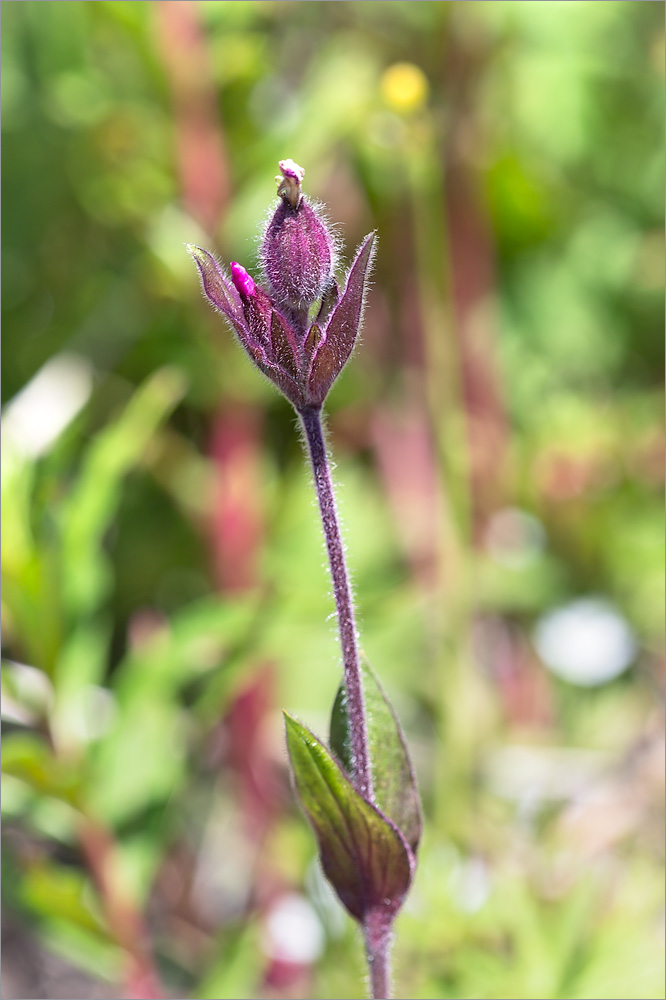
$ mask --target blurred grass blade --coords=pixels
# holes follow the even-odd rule
[[[141,385],[119,417],[100,433],[88,452],[84,466],[62,510],[63,552],[63,587],[67,611],[73,616],[93,613],[106,595],[110,582],[106,562],[99,557],[102,541],[119,505],[124,477],[140,460],[155,431],[182,397],[185,387],[181,373],[176,368],[162,368]]]
[[[363,654],[361,658],[363,688],[367,722],[373,785],[377,805],[399,828],[413,852],[417,850],[421,835],[422,819],[418,789],[413,768],[403,733],[396,715],[374,672]],[[351,745],[345,686],[343,681],[338,691],[333,707],[330,728],[330,747],[347,772],[351,773]]]

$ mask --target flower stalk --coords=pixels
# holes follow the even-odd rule
[[[351,588],[345,558],[322,423],[322,407],[330,389],[350,357],[358,338],[376,237],[371,232],[362,243],[343,282],[335,280],[336,243],[317,206],[302,193],[303,169],[291,160],[283,160],[277,180],[279,204],[267,226],[261,246],[262,282],[256,282],[240,263],[232,262],[228,274],[206,249],[188,246],[198,267],[205,296],[229,322],[252,362],[290,401],[299,415],[312,468],[331,572],[344,670],[332,713],[329,748],[298,721],[285,713],[286,734],[295,789],[318,842],[322,867],[346,909],[363,930],[373,1000],[390,998],[389,961],[393,923],[413,880],[421,828],[420,802],[412,765],[398,720],[372,669],[359,653]]]
[[[305,408],[300,414],[310,457],[329,561],[341,643],[349,713],[353,768],[352,781],[360,794],[370,802],[374,801],[368,744],[367,728],[351,587],[344,552],[321,420],[321,410]]]

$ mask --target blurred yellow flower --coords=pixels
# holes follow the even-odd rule
[[[423,106],[427,99],[429,88],[426,76],[418,66],[412,63],[400,62],[389,67],[384,73],[381,79],[380,88],[384,102],[395,111],[403,113],[409,113],[417,110]]]

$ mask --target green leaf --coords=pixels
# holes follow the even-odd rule
[[[90,905],[91,898],[87,881],[80,871],[72,868],[41,861],[30,866],[25,873],[21,885],[21,899],[34,913],[75,924],[107,940],[107,934],[103,924]]]
[[[175,700],[162,696],[133,698],[122,706],[114,724],[102,740],[91,747],[86,776],[86,803],[93,814],[111,826],[130,821],[144,810],[165,801],[173,794],[184,777],[186,765],[186,735],[185,720]]]
[[[80,797],[80,777],[75,771],[54,757],[49,748],[42,740],[29,733],[17,733],[6,736],[3,741],[2,772],[22,780],[37,792],[55,797],[76,806]]]
[[[66,606],[73,618],[92,614],[103,602],[110,590],[112,583],[110,566],[102,556],[104,535],[115,517],[121,499],[125,476],[138,464],[158,429],[181,399],[186,387],[181,373],[175,368],[164,367],[156,372],[138,388],[120,415],[100,432],[88,450],[78,478],[61,509],[63,549],[63,592]]]
[[[396,824],[415,854],[421,837],[422,821],[419,794],[414,772],[403,733],[394,711],[367,659],[361,656],[362,678],[375,802],[383,813]],[[338,691],[332,712],[330,730],[330,745],[333,752],[348,773],[352,771],[351,742],[344,680]]]
[[[373,910],[384,910],[390,918],[397,912],[410,885],[414,867],[414,858],[404,839],[393,823],[358,793],[324,745],[305,727],[285,712],[287,742],[298,796],[317,837],[323,869],[348,911],[361,922]]]

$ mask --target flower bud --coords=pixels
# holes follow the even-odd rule
[[[242,299],[246,299],[255,294],[255,282],[243,266],[235,262],[231,262],[230,267],[232,281],[236,289],[240,294]]]
[[[284,160],[279,163],[282,176],[278,178],[281,201],[266,229],[261,248],[262,265],[276,303],[291,309],[306,310],[323,296],[332,280],[335,250],[332,234],[315,209],[307,201],[300,190],[305,171],[291,160]]]

